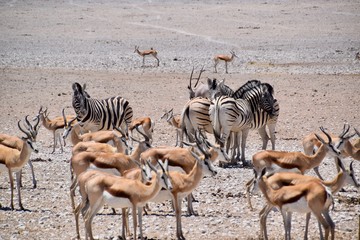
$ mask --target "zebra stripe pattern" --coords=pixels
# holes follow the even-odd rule
[[[113,124],[117,127],[124,129],[124,126],[127,133],[128,127],[132,120],[133,115],[133,111],[129,104],[127,100],[119,96],[109,98],[101,100],[96,99],[86,96],[80,84],[74,83],[72,87],[74,92],[72,104],[76,114],[77,118],[81,125],[87,125],[90,129],[95,131],[102,130],[113,130]]]
[[[223,143],[228,139],[230,132],[236,132],[240,131],[245,128],[249,129],[253,117],[250,105],[248,101],[243,99],[236,99],[226,96],[221,96],[216,99],[214,104],[211,105],[209,109],[210,117],[214,132],[214,136],[218,142]]]
[[[183,135],[184,133],[188,136],[190,141],[194,142],[195,140],[193,136],[195,132],[195,130],[199,129],[207,132],[212,134],[213,132],[212,126],[210,121],[209,112],[209,108],[211,103],[208,98],[197,97],[192,99],[187,102],[181,114],[181,125],[182,129],[181,138],[181,142],[183,139]]]
[[[251,80],[234,92],[233,97],[234,101],[246,101],[250,109],[249,114],[250,123],[246,124],[242,123],[243,119],[243,115],[240,114],[237,106],[233,104],[226,106],[223,97],[218,98],[213,109],[210,110],[216,112],[210,113],[214,128],[214,134],[218,141],[223,143],[228,140],[231,131],[232,132],[237,133],[242,132],[241,152],[241,159],[245,164],[245,152],[246,140],[249,129],[258,129],[263,141],[263,148],[266,147],[268,139],[265,128],[267,123],[270,132],[273,149],[275,146],[275,138],[274,136],[276,123],[279,112],[279,106],[277,101],[273,97],[273,90],[272,86],[266,83],[262,83],[257,80]],[[239,144],[237,142],[237,136],[234,140],[235,144],[232,151],[238,151]],[[220,120],[216,120],[212,115],[217,114],[219,115]],[[220,109],[224,109],[222,113],[217,113]],[[230,115],[233,119],[229,118]]]

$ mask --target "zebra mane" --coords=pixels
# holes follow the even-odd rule
[[[268,92],[271,95],[273,95],[274,91],[273,87],[270,84],[266,83],[262,83],[258,80],[251,80],[249,81],[239,88],[233,93],[233,98],[237,99],[240,98],[244,98],[245,94],[250,91],[257,87],[261,87],[261,88],[264,92]]]
[[[240,87],[234,92],[233,96],[235,99],[242,98],[243,98],[246,93],[256,87],[258,87],[263,84],[258,80],[249,80],[249,81]]]

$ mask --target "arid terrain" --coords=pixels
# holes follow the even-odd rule
[[[335,134],[339,134],[345,122],[360,130],[360,61],[354,58],[360,50],[360,3],[356,1],[185,1],[72,1],[0,1],[0,113],[1,132],[21,136],[16,123],[27,115],[34,117],[42,106],[48,108],[50,118],[61,115],[61,110],[65,107],[68,114],[72,113],[72,82],[86,83],[90,95],[98,99],[119,95],[128,99],[134,111],[134,117],[149,116],[155,120],[154,146],[175,145],[175,130],[160,118],[166,109],[180,114],[189,97],[187,89],[191,70],[194,66],[197,73],[204,66],[201,82],[208,78],[224,79],[234,90],[253,78],[272,85],[280,105],[280,113],[276,130],[276,150],[303,151],[301,141],[304,136],[322,126]],[[52,133],[41,126],[37,143],[39,153],[31,155],[38,184],[37,189],[32,189],[31,174],[28,164],[23,169],[22,201],[26,211],[19,210],[15,193],[15,211],[10,210],[10,189],[7,171],[0,173],[0,239],[72,239],[75,235],[75,224],[69,197],[71,143],[68,139],[63,153],[58,147],[52,155]],[[205,177],[194,193],[197,200],[193,206],[200,216],[187,216],[184,202],[182,220],[184,236],[189,239],[257,239],[259,235],[259,212],[266,201],[260,193],[253,197],[254,212],[249,209],[245,196],[245,183],[254,176],[251,168],[217,168],[218,174],[214,177]],[[349,185],[335,196],[335,207],[330,213],[336,225],[336,239],[359,239],[360,191]],[[151,204],[152,210],[143,220],[144,235],[149,239],[176,239],[176,220],[168,202],[162,205]],[[121,234],[121,216],[106,208],[93,219],[93,233],[99,239],[117,239]],[[271,212],[268,222],[268,231],[270,239],[281,239],[285,235],[280,212]],[[218,64],[218,73],[214,73],[213,58],[215,54],[228,54],[232,49],[239,56],[228,66],[230,74],[225,74],[224,62]],[[252,155],[261,150],[261,140],[257,131],[251,131],[247,140],[246,159],[250,160]],[[294,213],[292,231],[293,239],[303,239],[305,215]],[[136,44],[141,50],[155,48],[161,63],[157,68],[154,58],[148,57],[143,68],[141,57],[133,52]],[[319,170],[329,180],[336,175],[334,161],[327,156]],[[310,225],[309,239],[319,239],[319,234],[316,221],[313,215]],[[360,162],[354,162],[355,174],[360,181]],[[346,158],[343,163],[348,167],[352,159]],[[81,236],[84,237],[84,229],[81,221]]]

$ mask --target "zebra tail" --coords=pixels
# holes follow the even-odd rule
[[[219,99],[221,98],[217,98],[215,104],[214,103],[214,108],[212,112],[213,116],[213,128],[214,136],[217,144],[221,142],[221,127],[219,113]]]
[[[191,133],[191,130],[187,128],[189,128],[191,127],[191,123],[189,117],[189,106],[191,105],[187,105],[183,112],[182,111],[181,120],[181,128],[184,135],[187,136],[190,142],[194,142],[195,140],[190,133]]]

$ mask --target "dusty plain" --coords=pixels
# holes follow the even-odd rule
[[[304,136],[322,126],[334,133],[340,133],[345,121],[359,129],[360,77],[360,61],[355,59],[355,54],[360,51],[360,3],[356,1],[189,1],[0,1],[0,113],[1,132],[21,136],[16,123],[27,115],[35,116],[41,106],[47,107],[51,117],[60,116],[63,107],[71,114],[72,82],[86,83],[88,91],[94,99],[120,95],[128,99],[133,107],[135,116],[151,116],[155,121],[154,146],[175,145],[175,130],[160,118],[165,109],[174,108],[174,113],[180,113],[188,98],[187,87],[192,66],[198,71],[203,65],[206,70],[201,79],[204,83],[207,78],[225,79],[227,84],[235,89],[253,78],[272,85],[280,105],[280,114],[277,126],[276,150],[302,151],[301,141]],[[58,147],[52,155],[52,133],[42,127],[38,137],[39,154],[31,154],[39,187],[33,189],[28,164],[24,168],[24,186],[21,190],[23,204],[27,211],[9,210],[10,196],[9,179],[6,171],[0,175],[0,239],[72,239],[75,235],[74,218],[71,210],[69,194],[71,144],[69,139],[63,153]],[[259,235],[259,212],[265,202],[261,194],[253,197],[254,212],[247,207],[245,196],[245,183],[253,176],[252,169],[234,168],[218,168],[218,176],[204,178],[194,193],[199,202],[193,203],[200,216],[187,216],[185,203],[182,217],[184,236],[189,239],[257,239]],[[359,239],[359,192],[353,187],[349,186],[335,196],[335,208],[330,213],[336,225],[336,239]],[[152,204],[152,212],[143,218],[145,236],[149,239],[176,239],[176,221],[169,204],[160,205]],[[120,237],[121,216],[105,209],[93,219],[93,234],[100,239],[116,239]],[[270,239],[282,239],[284,234],[280,212],[272,212],[269,219],[268,230]],[[229,66],[229,74],[224,74],[224,63],[219,64],[218,73],[214,73],[212,57],[216,54],[227,54],[233,49],[239,56]],[[134,53],[134,45],[140,45],[140,50],[152,47],[159,51],[160,66],[156,67],[153,58],[146,58],[145,67],[141,67],[141,58]],[[262,147],[258,132],[252,131],[248,139],[246,153],[247,160]],[[305,214],[293,214],[292,237],[300,240],[303,236]],[[327,157],[319,169],[327,179],[332,179],[336,172],[333,160]],[[312,217],[309,238],[319,239],[316,220]],[[360,180],[360,162],[354,162],[355,172]],[[349,166],[351,159],[344,159],[345,165]],[[16,194],[14,207],[18,209]],[[84,237],[83,224],[80,233]]]

